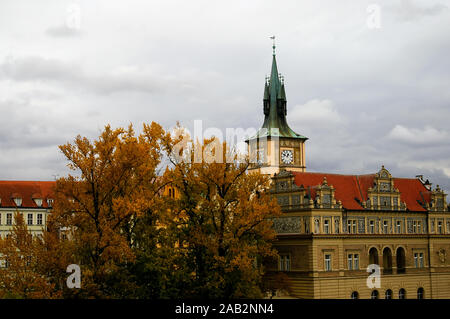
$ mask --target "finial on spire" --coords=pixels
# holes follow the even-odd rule
[[[273,40],[273,47],[272,45],[273,50],[273,54],[275,57],[275,51],[276,47],[275,42],[275,35],[274,35],[269,38]]]

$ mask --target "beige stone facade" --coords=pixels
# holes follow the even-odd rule
[[[267,262],[267,280],[271,281],[276,273],[285,273],[289,278],[287,286],[290,296],[301,298],[409,298],[450,298],[450,217],[445,194],[438,188],[432,190],[429,183],[416,179],[394,179],[384,167],[377,174],[358,176],[315,173],[304,173],[284,171],[273,177],[272,192],[283,209],[283,216],[274,220],[274,226],[278,234],[275,244],[280,256],[279,261]],[[380,287],[369,287],[367,281],[371,273],[366,270],[370,264],[380,265]]]

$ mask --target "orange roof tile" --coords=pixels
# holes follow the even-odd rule
[[[43,200],[43,203],[41,207],[47,208],[48,206],[46,199],[53,198],[54,190],[55,185],[56,187],[56,182],[52,181],[0,181],[0,196],[1,202],[0,207],[17,207],[13,199],[14,197],[18,197],[22,198],[22,203],[21,207],[28,208],[34,208],[38,207],[33,199],[36,195],[40,195]]]
[[[303,172],[293,172],[295,178],[295,182],[298,187],[302,185],[306,188],[314,188],[322,184],[324,176],[327,178],[328,185],[335,187],[335,199],[341,201],[344,208],[350,210],[359,210],[364,209],[359,202],[367,201],[368,197],[367,192],[369,188],[374,186],[374,181],[376,174],[358,175],[347,175],[323,173]],[[406,203],[407,209],[411,211],[418,211],[422,212],[426,211],[418,201],[423,202],[430,202],[431,198],[431,194],[418,179],[398,178],[394,178],[394,187],[399,189],[401,201]]]

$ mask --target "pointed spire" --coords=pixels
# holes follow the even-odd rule
[[[266,78],[264,90],[264,113],[265,117],[262,129],[265,129],[259,131],[255,137],[271,136],[275,134],[273,129],[278,129],[279,135],[281,137],[296,138],[305,140],[308,138],[296,133],[288,126],[286,118],[287,111],[286,106],[286,96],[284,82],[284,78],[279,74],[277,64],[275,52],[275,36],[272,36],[273,44],[272,46],[273,52],[271,72],[268,83]]]

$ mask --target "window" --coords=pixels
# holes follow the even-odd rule
[[[327,254],[325,256],[325,270],[327,271],[331,271],[331,255]]]
[[[329,220],[324,220],[324,232],[325,234],[329,234]]]
[[[423,253],[414,253],[414,262],[415,268],[423,268],[424,266],[424,262]]]
[[[356,220],[348,220],[347,225],[347,229],[348,233],[354,233],[358,232],[356,230]]]
[[[369,223],[369,232],[372,234],[374,234],[375,230],[375,222],[374,220],[370,220]]]
[[[397,250],[396,256],[397,266],[397,273],[404,273],[405,271],[405,252],[403,248],[401,247],[400,246]]]
[[[33,214],[27,214],[27,223],[28,225],[32,225],[33,223]]]
[[[280,255],[280,261],[279,270],[282,271],[290,271],[290,255],[286,254],[284,255]]]
[[[2,222],[2,214],[0,214],[0,226]]]
[[[377,264],[378,266],[378,252],[376,248],[372,247],[369,251],[369,264]]]
[[[399,299],[406,299],[406,293],[405,289],[401,288],[399,291]]]
[[[354,256],[354,269],[357,270],[359,269],[359,256],[360,255],[356,254]]]
[[[401,221],[397,221],[396,224],[396,233],[399,234],[401,233]]]
[[[421,233],[421,221],[418,221],[417,224],[417,232],[420,233]]]
[[[351,270],[358,270],[359,268],[359,255],[357,254],[348,254],[348,269]]]
[[[43,202],[42,198],[35,198],[34,200],[37,206],[40,207],[41,207]]]
[[[48,206],[51,207],[53,206],[53,201],[54,203],[53,199],[47,199]]]
[[[418,288],[417,293],[417,299],[424,299],[424,289],[422,288]]]
[[[353,293],[352,291],[351,298],[352,299],[359,299],[359,296],[358,292],[354,291]]]
[[[21,206],[22,204],[22,198],[18,197],[14,198],[13,197],[14,203],[15,201],[16,206]]]
[[[383,221],[383,232],[384,234],[388,234],[388,221],[384,220],[386,221]]]
[[[386,289],[385,295],[385,299],[392,299],[392,290],[388,289],[387,291]]]
[[[42,214],[37,214],[37,223],[38,225],[42,225],[43,223],[43,221],[42,216],[43,218]]]
[[[7,225],[12,225],[12,213],[7,213],[6,222]]]
[[[377,299],[379,298],[379,294],[377,290],[373,290],[371,294],[371,299]]]
[[[440,220],[438,223],[438,233],[440,234],[444,233],[442,231],[442,223]]]
[[[386,247],[383,251],[383,273],[387,274],[391,274],[392,272],[392,254],[390,248]]]
[[[413,233],[417,233],[417,221],[413,221]]]

